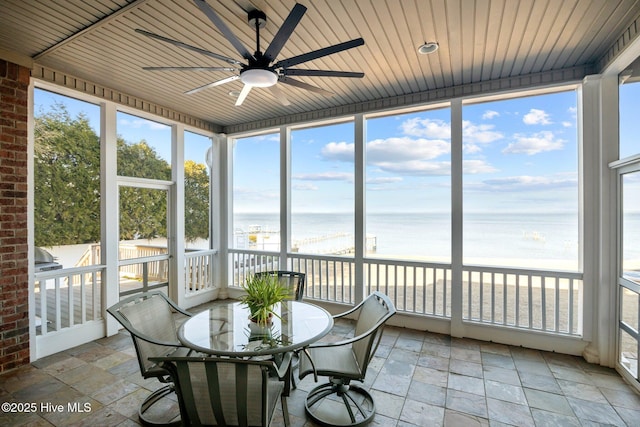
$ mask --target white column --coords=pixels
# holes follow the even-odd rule
[[[281,270],[285,270],[288,254],[291,249],[291,244],[290,240],[291,232],[291,131],[289,127],[284,126],[280,128],[280,168],[281,166],[280,177],[280,262]]]
[[[582,141],[580,154],[582,165],[581,185],[582,193],[582,238],[584,251],[581,258],[583,268],[584,286],[582,317],[584,327],[583,334],[584,339],[590,342],[582,354],[587,361],[613,367],[615,363],[616,323],[617,262],[617,204],[616,200],[617,188],[616,173],[609,168],[609,163],[618,158],[618,76],[608,76],[594,75],[584,79],[581,96],[581,131]]]
[[[462,145],[463,141],[462,126],[462,99],[453,99],[451,103],[451,216],[451,263],[452,267],[451,282],[451,337],[464,337],[464,326],[462,322],[462,290],[463,240],[463,152]]]
[[[366,225],[365,221],[366,195],[365,179],[366,171],[366,120],[363,114],[359,114],[355,116],[354,125],[354,157],[355,215],[355,251],[354,258],[355,270],[354,274],[355,278],[355,287],[354,292],[355,298],[354,303],[357,304],[363,300],[366,287],[365,285],[364,262],[366,250]]]
[[[228,138],[226,134],[218,134],[216,140],[216,145],[219,158],[219,168],[218,173],[214,175],[219,181],[217,196],[217,203],[212,203],[212,221],[217,221],[219,225],[219,253],[217,260],[216,269],[219,273],[216,277],[221,286],[219,295],[221,299],[228,297],[229,276],[229,249],[233,235],[233,212],[232,208],[233,202],[233,182],[232,178],[233,174],[232,160],[233,146],[235,140]]]
[[[169,269],[170,273],[169,278],[169,296],[180,306],[185,306],[185,255],[184,257],[185,249],[185,227],[184,223],[185,207],[184,205],[185,197],[184,177],[185,179],[184,162],[184,124],[175,124],[171,126],[172,142],[172,178],[173,184],[169,196],[169,209],[168,236],[169,240],[168,245],[169,253],[171,256]]]
[[[102,306],[104,310],[119,301],[119,278],[118,263],[119,231],[118,227],[119,221],[119,205],[117,179],[117,130],[116,119],[117,115],[116,104],[104,101],[101,105],[101,128],[100,133],[101,167],[101,263],[105,265],[105,272],[102,278]],[[120,325],[114,318],[105,311],[103,311],[107,336],[117,333]]]

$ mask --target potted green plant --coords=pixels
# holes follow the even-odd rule
[[[291,293],[288,287],[282,284],[277,276],[256,274],[248,277],[243,285],[246,295],[242,297],[241,302],[247,305],[250,312],[251,320],[261,325],[267,325],[273,315],[277,315],[274,311],[274,305],[280,302],[291,298]]]

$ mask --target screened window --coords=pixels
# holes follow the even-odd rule
[[[638,99],[640,99],[640,82],[636,79],[629,79],[619,88],[619,103],[620,145],[619,149],[621,158],[627,157],[640,154],[640,121],[637,107]]]
[[[117,159],[117,168],[119,176],[162,180],[171,181],[171,126],[121,112],[117,112],[117,130],[118,134],[117,141],[118,150]]]
[[[348,122],[339,124],[295,130],[291,132],[291,247],[294,252],[324,254],[352,254],[354,249],[354,122]]]
[[[96,105],[36,88],[34,92],[35,127],[34,132],[34,234],[35,246],[43,248],[55,257],[55,262],[67,268],[101,264],[99,246],[101,229],[100,218],[100,108]],[[37,256],[36,261],[43,260]]]
[[[511,266],[549,269],[578,270],[579,249],[578,152],[576,122],[576,93],[574,91],[467,105],[463,107],[463,180],[464,184],[463,245],[464,262],[468,264]]]
[[[622,175],[622,248],[622,277],[619,295],[620,312],[619,349],[619,361],[623,368],[629,371],[634,377],[638,379],[638,353],[640,349],[640,327],[639,323],[640,309],[640,246],[638,242],[640,234],[640,172],[633,172]]]
[[[435,261],[450,262],[451,246],[451,197],[450,193],[451,155],[451,140],[450,109],[442,109],[367,119],[366,163],[366,213],[367,255],[387,258],[415,258]]]
[[[184,206],[184,220],[186,249],[209,249],[210,215],[211,202],[210,185],[210,169],[207,163],[207,156],[211,156],[212,144],[211,138],[190,132],[185,132],[184,137],[185,150],[184,179],[184,195],[185,199]]]
[[[280,166],[279,147],[280,137],[278,133],[236,139],[233,146],[233,224],[234,232],[232,244],[234,248],[255,250],[276,251],[280,249],[279,219],[280,207],[280,186],[279,182]]]

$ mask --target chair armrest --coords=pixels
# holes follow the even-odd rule
[[[334,320],[335,319],[341,318],[354,313],[361,309],[361,304],[360,304],[346,311],[332,316]]]
[[[348,345],[361,340],[366,337],[376,332],[380,328],[384,325],[376,325],[360,335],[354,337],[339,341],[335,342],[321,343],[315,343],[308,346],[308,348],[317,348],[328,347],[341,346]]]
[[[185,346],[178,341],[172,342],[158,340],[148,335],[141,332],[137,329],[130,323],[126,317],[116,310],[112,310],[112,307],[105,309],[110,314],[131,334],[135,337],[143,340],[150,343],[164,346],[173,347],[183,347]]]
[[[274,361],[273,363],[273,367],[276,373],[280,379],[285,379],[288,374],[292,359],[294,353],[290,352],[286,352],[288,353],[284,353],[283,357],[279,365]]]

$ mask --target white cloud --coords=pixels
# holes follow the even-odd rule
[[[353,173],[343,172],[322,172],[324,173],[302,174],[297,174],[291,177],[292,179],[304,181],[344,181],[353,182]]]
[[[395,137],[384,139],[377,139],[367,143],[367,163],[376,165],[379,162],[392,162],[396,161],[400,162],[417,159],[433,159],[450,152],[450,145],[447,141],[439,140],[431,140],[422,138],[414,139],[407,137]],[[343,142],[331,142],[323,147],[321,151],[322,157],[326,160],[330,160],[348,162],[353,162],[354,152],[354,144]]]
[[[528,113],[523,116],[523,122],[528,125],[547,125],[552,123],[550,119],[549,114],[543,110],[535,109],[531,109]]]
[[[353,162],[354,158],[354,149],[355,145],[353,143],[341,142],[330,142],[322,148],[321,153],[322,157],[326,160],[332,160],[346,162]]]
[[[451,167],[450,162],[438,162],[419,160],[408,160],[410,161],[398,162],[378,162],[376,165],[383,171],[402,175],[423,176],[446,176],[450,175]]]
[[[491,173],[499,171],[494,167],[488,163],[483,160],[463,160],[463,174],[472,174]]]
[[[306,191],[315,191],[319,190],[319,187],[310,183],[301,183],[299,184],[293,184],[292,187],[293,190]]]
[[[500,116],[500,113],[496,111],[490,110],[488,110],[484,112],[482,116],[482,119],[487,120],[489,120]]]
[[[547,190],[570,187],[576,187],[578,183],[576,177],[559,174],[558,175],[546,176],[515,176],[500,178],[486,180],[482,182],[482,189],[493,191],[515,191],[538,190]]]
[[[561,139],[556,139],[553,133],[548,131],[535,133],[530,136],[526,136],[522,134],[514,134],[515,142],[510,143],[502,152],[506,154],[521,154],[534,155],[542,152],[558,150],[562,149],[565,141]]]
[[[568,121],[563,121],[562,124],[563,127],[572,127],[573,125],[573,123]]]
[[[467,143],[476,143],[487,144],[503,138],[505,136],[500,132],[494,131],[495,125],[483,124],[477,125],[464,119],[462,123],[463,129],[463,140]]]
[[[381,161],[403,161],[417,159],[433,159],[450,152],[450,143],[440,139],[426,139],[422,138],[414,139],[407,137],[395,137],[384,139],[377,139],[367,143],[367,162],[375,164]]]
[[[386,184],[395,183],[403,181],[403,177],[379,177],[375,178],[367,179],[367,184]]]
[[[121,118],[118,122],[118,124],[124,126],[137,129],[142,128],[147,128],[151,130],[167,130],[169,126],[149,120],[138,119],[130,120],[125,118]]]
[[[431,119],[413,118],[403,122],[401,125],[401,129],[403,134],[411,136],[432,138],[441,139],[450,139],[451,135],[450,124],[442,120],[436,119]]]
[[[475,154],[482,151],[481,147],[475,144],[464,144],[463,146],[463,150],[465,154]]]

